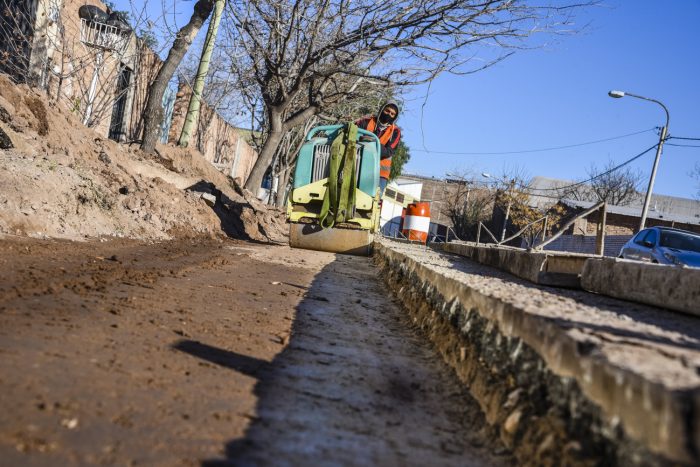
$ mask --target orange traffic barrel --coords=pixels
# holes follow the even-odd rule
[[[402,233],[405,237],[411,241],[418,241],[426,244],[428,236],[430,221],[430,203],[426,202],[419,202],[417,203],[412,203],[408,205],[403,226]]]

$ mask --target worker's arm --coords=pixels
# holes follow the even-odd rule
[[[368,125],[370,118],[369,116],[364,116],[366,117],[361,117],[361,118],[355,121],[355,123],[358,127],[362,129],[366,129]]]
[[[386,145],[382,145],[381,150],[381,159],[391,158],[394,154],[397,147],[400,141],[401,136],[401,132],[399,127],[395,127],[395,128],[390,139]]]

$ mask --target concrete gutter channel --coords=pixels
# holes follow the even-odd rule
[[[554,281],[571,288],[577,286],[572,279],[578,266],[601,279],[594,283],[583,276],[584,287],[599,288],[620,282],[614,276],[647,278],[632,265],[600,259],[591,267],[584,256],[576,255],[550,261],[535,254],[529,262],[517,251],[468,251],[458,245],[450,246],[464,256],[475,257],[488,264],[496,262],[525,281],[493,268],[453,254],[387,240],[375,243],[375,259],[388,283],[417,325],[423,329],[481,406],[489,423],[498,427],[501,437],[523,465],[698,465],[700,461],[700,329],[698,318],[576,290],[541,286]],[[698,282],[694,282],[697,297]]]

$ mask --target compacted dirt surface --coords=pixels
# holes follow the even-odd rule
[[[415,331],[383,287],[370,260],[232,240],[180,240],[153,242],[118,240],[83,242],[5,238],[0,243],[0,465],[511,465],[512,459],[486,426],[477,405],[438,356]]]

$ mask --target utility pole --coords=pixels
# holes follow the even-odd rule
[[[205,40],[197,72],[193,86],[185,121],[177,144],[182,147],[187,147],[194,128],[198,120],[204,83],[209,68],[211,57],[214,47],[220,21],[225,4],[225,0],[216,0]]]

